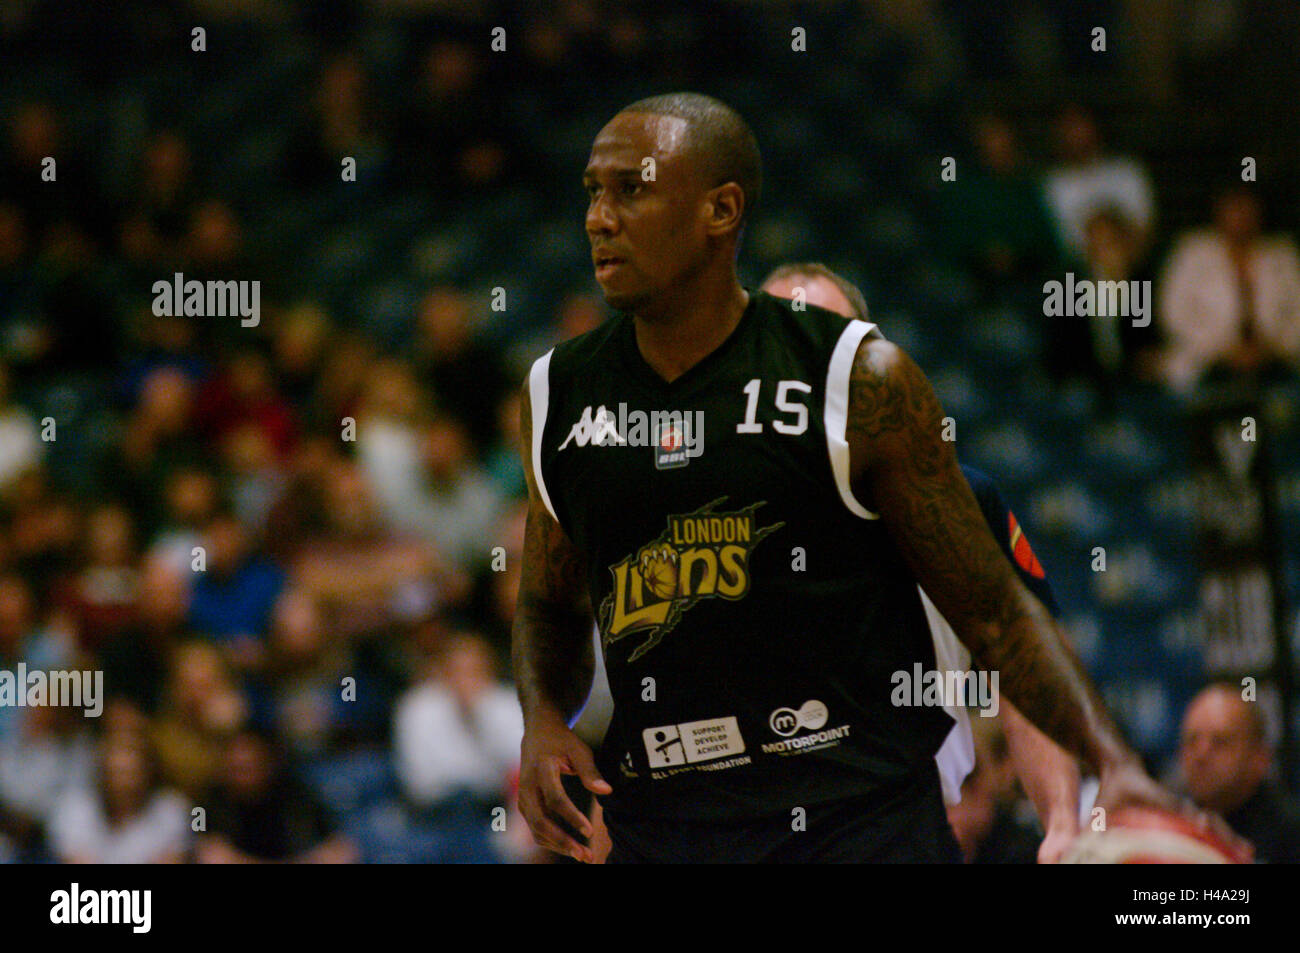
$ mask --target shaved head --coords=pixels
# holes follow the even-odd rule
[[[1189,792],[1199,805],[1221,812],[1230,812],[1247,800],[1265,779],[1271,764],[1271,753],[1265,736],[1264,723],[1257,703],[1244,700],[1238,687],[1228,684],[1218,683],[1205,688],[1189,705],[1183,719],[1179,752],[1181,764]]]
[[[823,264],[816,262],[799,262],[782,265],[773,270],[761,284],[762,290],[779,297],[793,298],[796,288],[803,288],[805,303],[826,309],[850,318],[868,320],[868,307],[862,292],[857,286]]]
[[[621,113],[638,113],[669,117],[684,121],[682,146],[704,176],[710,188],[729,182],[739,185],[744,195],[742,222],[748,221],[759,202],[762,181],[761,158],[756,138],[745,120],[733,109],[717,99],[698,93],[682,92],[661,95],[639,100],[624,108]]]

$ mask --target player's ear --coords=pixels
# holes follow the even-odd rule
[[[744,211],[744,192],[736,182],[728,182],[709,191],[705,207],[706,217],[706,227],[710,234],[724,234],[738,228]]]

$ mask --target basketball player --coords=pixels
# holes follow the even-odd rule
[[[1041,863],[1056,863],[1079,832],[1079,774],[1075,760],[1039,731],[1008,702],[1002,700],[1000,713],[1012,763],[1036,808],[1045,834],[1036,856]],[[993,481],[980,471],[962,463],[961,470],[970,485],[990,530],[1023,583],[1056,616],[1059,612],[1044,570]],[[867,306],[863,294],[855,285],[818,262],[783,264],[761,283],[760,289],[781,298],[798,299],[799,306],[812,305],[853,319],[867,319]],[[955,722],[936,755],[945,802],[950,805],[959,801],[963,782],[974,766],[975,752],[967,705],[955,704],[947,709]],[[610,710],[607,679],[598,658],[593,685],[582,712],[571,726],[579,736],[596,745],[604,736]],[[937,652],[947,651],[957,656],[957,664],[969,666],[969,656],[942,617],[930,620]],[[596,832],[589,842],[599,862],[607,838],[598,801],[587,815]]]
[[[1035,805],[1045,835],[1037,854],[1040,863],[1055,863],[1079,832],[1079,773],[1075,759],[1039,731],[1010,703],[1003,699],[1000,714],[1011,760],[1027,794]],[[962,463],[959,467],[969,483],[991,532],[1025,586],[1056,616],[1060,613],[1045,573],[1012,513],[991,478],[975,468]],[[786,264],[774,270],[760,285],[761,290],[785,299],[798,298],[804,304],[823,308],[852,319],[867,320],[868,311],[864,295],[856,285],[818,262]],[[973,764],[974,750],[966,711],[959,709],[952,713],[957,721],[937,754],[945,800],[951,804],[959,799],[960,785]],[[945,620],[933,633],[936,639],[956,640]]]
[[[983,670],[998,673],[1007,695],[1037,725],[1099,775],[1102,807],[1134,802],[1176,807],[1176,800],[1145,775],[1046,609],[1024,587],[999,549],[942,433],[942,410],[916,364],[867,324],[815,308],[796,313],[788,302],[741,286],[734,266],[742,232],[760,197],[760,158],[752,132],[730,107],[694,93],[642,99],[619,113],[597,135],[583,179],[589,198],[586,223],[599,285],[620,316],[540,357],[525,383],[522,416],[530,505],[512,654],[526,725],[522,749],[520,808],[540,845],[589,861],[590,823],[563,792],[561,774],[574,774],[603,801],[614,861],[957,861],[934,758],[953,721],[918,684],[939,667],[926,616],[941,612]],[[600,763],[567,726],[591,684],[588,610],[596,611],[615,708]]]

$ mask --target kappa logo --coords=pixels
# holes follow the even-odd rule
[[[765,537],[785,525],[783,521],[759,528],[754,513],[764,502],[755,503],[733,512],[713,512],[727,497],[719,498],[691,513],[669,516],[667,530],[610,568],[614,586],[601,602],[599,615],[602,638],[606,648],[635,633],[646,633],[646,638],[627,658],[633,662],[652,648],[678,624],[684,612],[705,598],[743,599],[750,589],[749,559],[754,547]]]
[[[616,412],[604,405],[584,407],[580,418],[558,449],[563,451],[573,442],[580,448],[590,446],[653,447],[655,451],[655,466],[662,470],[686,466],[689,460],[702,455],[704,436],[704,411],[629,409],[625,402],[619,402]]]
[[[566,440],[560,445],[559,450],[563,450],[572,442],[576,441],[577,447],[585,447],[589,445],[602,446],[624,444],[626,440],[618,433],[616,416],[603,405],[599,405],[593,418],[591,406],[585,407],[578,422],[574,424]]]

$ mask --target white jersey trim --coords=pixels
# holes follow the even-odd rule
[[[853,495],[850,483],[850,459],[849,446],[846,438],[851,372],[857,350],[862,340],[870,334],[881,336],[875,324],[854,319],[844,329],[832,353],[827,377],[824,414],[824,427],[833,474],[841,499],[851,512],[864,519],[878,519],[878,515],[866,509]]]
[[[542,446],[547,418],[549,399],[549,365],[555,349],[552,349],[533,363],[529,378],[529,386],[532,420],[532,438],[531,457],[534,480],[540,497],[550,515],[559,522],[547,491],[542,471]]]
[[[960,803],[962,783],[974,768],[975,755],[972,731],[967,707],[960,705],[944,705],[945,710],[956,722],[935,755],[945,804]],[[936,666],[939,671],[966,671],[970,669],[971,657],[969,650],[961,643],[950,625],[922,589],[917,585],[927,619],[935,651]]]

